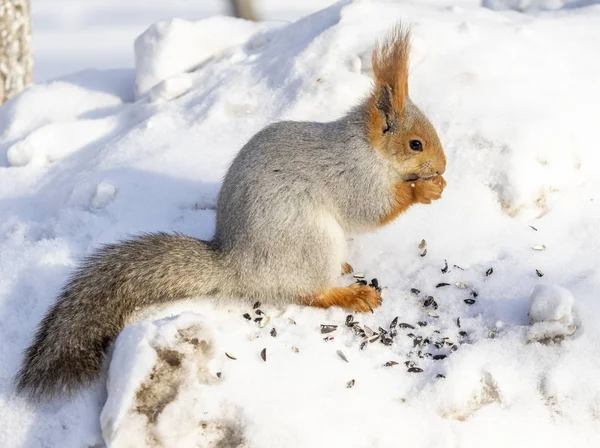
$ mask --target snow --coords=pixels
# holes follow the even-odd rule
[[[441,1],[419,4],[378,1],[343,2],[291,24],[268,23],[225,51],[220,46],[196,71],[184,51],[169,50],[183,61],[143,98],[134,102],[135,72],[96,62],[106,70],[89,70],[36,86],[0,107],[0,447],[102,447],[102,434],[117,446],[147,446],[148,430],[169,446],[187,446],[230,435],[255,447],[308,446],[385,447],[403,444],[418,447],[530,447],[597,446],[600,442],[600,360],[598,233],[600,228],[597,106],[600,102],[600,59],[593,57],[600,44],[600,7],[566,8],[552,12],[495,11],[466,2],[450,7]],[[389,226],[369,234],[351,235],[348,263],[388,288],[383,305],[372,314],[355,316],[362,326],[387,328],[396,316],[416,329],[401,329],[390,347],[377,342],[360,351],[361,338],[344,324],[347,313],[338,309],[322,310],[292,306],[281,309],[261,308],[271,319],[264,329],[241,315],[254,312],[252,304],[237,301],[218,307],[208,299],[181,302],[165,309],[150,311],[120,334],[111,363],[107,398],[103,383],[74,399],[36,405],[14,396],[12,378],[34,330],[79,259],[99,245],[142,231],[177,231],[208,240],[214,229],[214,206],[221,179],[239,148],[258,130],[277,119],[331,120],[341,116],[370,89],[369,53],[375,41],[400,19],[413,25],[414,42],[410,78],[410,95],[436,125],[448,157],[445,197],[429,206],[416,206]],[[183,352],[181,391],[151,425],[134,412],[136,392],[149,380],[160,346]],[[557,318],[568,316],[566,296],[555,287],[565,288],[576,300],[575,333],[562,333],[557,343],[540,343],[543,334],[558,335]],[[539,297],[560,296],[532,326],[528,319],[532,292],[537,285],[554,285]],[[455,344],[426,350],[448,356],[444,359],[418,358],[410,333],[427,339],[447,337]],[[193,357],[193,348],[177,339],[178,329],[198,328],[198,340],[210,340],[211,353]],[[120,33],[107,36],[107,53],[116,52],[112,63],[121,64]],[[219,20],[193,22],[207,34],[221,32]],[[430,317],[422,304],[427,295],[436,297],[438,318]],[[232,37],[246,35],[249,25],[228,19]],[[72,2],[73,21],[78,23],[84,2]],[[320,324],[339,325],[333,333],[321,335]],[[409,373],[404,361],[414,361],[423,373]],[[133,59],[133,40],[145,27],[126,39]],[[202,379],[187,372],[198,367],[206,370]],[[418,243],[427,240],[427,255],[421,258]],[[201,414],[208,426],[192,427]],[[335,353],[340,349],[348,359],[347,364]],[[202,18],[181,13],[189,21]],[[99,31],[81,30],[83,37]],[[267,362],[259,355],[266,348]]]

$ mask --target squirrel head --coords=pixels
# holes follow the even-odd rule
[[[381,152],[390,162],[403,181],[410,181],[443,174],[446,167],[446,158],[437,133],[428,119],[411,101],[408,96],[408,60],[410,49],[410,32],[397,26],[385,41],[377,46],[373,52],[372,58],[375,86],[367,102],[366,115],[370,142],[376,150]]]

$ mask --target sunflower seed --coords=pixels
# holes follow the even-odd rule
[[[297,353],[299,352],[299,348],[295,346],[292,346],[292,352],[293,350],[296,354]]]
[[[469,305],[472,305],[476,303],[476,300],[474,299],[465,299],[464,302],[465,303]]]
[[[421,258],[422,257],[425,257],[427,253],[427,249],[422,249],[420,253]]]
[[[427,322],[423,321],[419,321],[421,322],[418,322],[418,324],[420,327],[424,327],[427,326]]]
[[[293,319],[289,318],[288,317],[287,323],[288,321],[288,324],[292,325],[296,325],[296,323]]]
[[[415,367],[416,365],[417,364],[413,361],[407,360],[409,361],[405,361],[404,363],[406,367]]]
[[[445,375],[441,374],[439,374],[435,377],[438,378],[442,379],[446,378]]]
[[[262,302],[258,301],[254,303],[253,308],[254,309],[256,309],[260,307],[261,303]]]
[[[369,327],[365,325],[364,324],[363,330],[364,328],[365,335],[368,337],[372,336],[375,332]]]
[[[377,278],[373,278],[371,281],[371,283],[372,284],[368,285],[375,289],[378,289],[379,287],[379,283]]]
[[[388,331],[381,327],[378,328],[380,334],[381,333],[383,335],[387,335],[388,333]]]
[[[264,312],[262,310],[258,309],[255,310],[256,315],[264,315]]]
[[[456,321],[457,326],[460,328],[461,328],[461,326],[460,317],[458,317]]]
[[[415,329],[415,327],[407,323],[400,323],[398,326],[403,329]]]
[[[352,326],[354,323],[354,316],[350,314],[346,316],[345,325],[348,326]]]
[[[353,379],[351,380],[350,381],[346,383],[346,388],[352,388],[355,384],[355,380]]]
[[[267,360],[267,353],[266,348],[262,348],[264,349],[260,352],[260,355],[263,361],[266,362]]]
[[[460,331],[459,334],[461,337],[467,337],[468,335],[469,334],[465,331]]]
[[[216,376],[219,378],[221,378],[222,374],[222,372],[216,372]]]
[[[492,275],[494,271],[492,267],[490,267],[486,272],[486,277],[488,277]]]
[[[269,322],[271,317],[267,316],[259,322],[259,326],[260,328],[264,328]]]
[[[248,320],[250,320],[253,318],[249,315],[251,314],[246,313],[242,315],[244,316],[243,317]]]
[[[455,283],[455,286],[459,288],[460,289],[469,289],[469,287],[464,283],[459,281]]]
[[[539,244],[532,246],[532,249],[536,251],[543,251],[547,249],[547,246],[544,244]]]
[[[392,321],[389,327],[391,331],[392,330],[395,329],[398,323],[398,317],[395,317]]]
[[[438,283],[436,286],[436,288],[439,288],[451,285],[449,283],[441,282],[443,283]]]
[[[258,317],[253,320],[258,323],[263,319],[262,317]]]
[[[232,360],[236,360],[237,358],[226,352],[225,353],[225,354],[228,358]]]
[[[434,301],[434,298],[432,296],[428,296],[423,303],[423,307],[428,307],[432,305]]]
[[[415,288],[411,288],[411,293],[415,295],[419,295],[421,291],[420,290]]]
[[[367,341],[363,341],[362,343],[361,341],[360,347],[359,345],[360,350],[364,350],[366,347],[368,343]]]
[[[441,272],[444,274],[448,272],[448,265],[447,260],[444,260],[445,266],[444,264],[444,268],[441,269]]]
[[[364,279],[365,275],[364,273],[354,273],[353,276],[356,279]]]
[[[439,315],[435,313],[430,311],[429,313],[428,311],[428,315],[433,318],[439,318]]]
[[[442,360],[446,358],[446,355],[440,354],[438,355],[433,355],[432,359],[435,360]]]
[[[395,365],[398,365],[398,362],[394,361],[389,361],[384,364],[385,367],[391,367]]]
[[[543,277],[544,275],[544,274],[541,270],[537,269],[536,268],[536,273],[538,277]]]
[[[270,332],[270,334],[272,337],[276,337],[277,336],[277,332],[275,328],[272,328]]]
[[[344,353],[340,350],[337,350],[336,353],[342,360],[348,363],[350,362],[348,360]]]
[[[423,369],[416,367],[412,367],[408,369],[408,372],[413,373],[419,373],[423,372]]]
[[[368,338],[367,337],[367,342],[372,343],[376,341],[380,338],[380,335],[376,333],[374,334]]]
[[[424,239],[419,243],[418,248],[421,249],[425,249],[427,247],[427,243],[425,239]]]
[[[381,337],[380,341],[385,345],[387,346],[391,346],[393,342],[393,339],[384,337]]]
[[[337,330],[337,325],[335,325],[321,324],[321,331],[320,329],[321,334],[325,334],[330,333]]]

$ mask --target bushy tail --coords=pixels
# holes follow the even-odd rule
[[[16,378],[18,393],[25,394],[35,400],[50,398],[62,393],[72,394],[98,378],[105,352],[134,311],[153,305],[201,295],[216,294],[226,280],[220,253],[212,247],[210,243],[182,235],[159,234],[144,234],[133,239],[103,247],[86,259],[63,289],[56,303],[42,320],[32,344],[26,351],[21,368]]]

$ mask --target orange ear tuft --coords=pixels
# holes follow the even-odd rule
[[[372,55],[372,63],[375,85],[368,103],[368,120],[372,142],[379,141],[382,135],[388,132],[393,133],[404,107],[408,94],[408,65],[410,49],[410,31],[399,25],[394,28],[386,39],[378,44]]]

